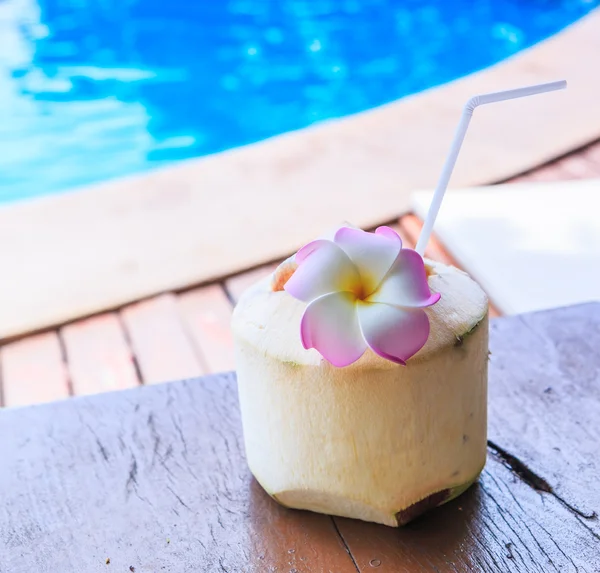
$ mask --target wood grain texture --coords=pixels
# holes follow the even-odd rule
[[[223,286],[219,283],[196,289],[179,295],[178,300],[181,315],[194,342],[201,355],[201,359],[205,372],[214,373],[234,369],[233,346],[233,340],[230,323],[233,306],[224,290]]]
[[[182,321],[175,294],[166,294],[126,307],[122,312],[122,318],[132,345],[143,381],[147,384],[197,376],[204,373],[198,354],[192,343]]]
[[[3,411],[0,416],[0,489],[4,497],[0,509],[0,573],[64,573],[127,572],[132,565],[137,573],[184,572],[315,572],[357,573],[351,559],[346,551],[330,517],[284,509],[271,500],[251,478],[244,459],[234,376],[228,375],[141,388],[66,401],[50,407]]]
[[[374,570],[384,573],[456,572],[490,572],[497,573],[563,571],[595,572],[600,564],[598,557],[600,542],[588,531],[555,499],[541,499],[540,494],[519,480],[498,459],[490,455],[485,469],[478,483],[459,498],[398,530],[336,517],[339,530],[352,553],[360,571],[364,573]]]
[[[339,529],[362,572],[370,571],[375,566],[381,572],[454,571],[526,572],[565,571],[595,572],[600,570],[600,539],[596,514],[600,514],[600,491],[597,487],[600,461],[600,441],[597,420],[600,415],[600,357],[596,349],[600,347],[600,304],[590,304],[492,321],[490,345],[489,424],[490,453],[487,465],[478,484],[462,496],[403,529],[397,530],[336,518]]]
[[[10,343],[0,347],[0,358],[1,376],[3,387],[3,405],[8,406],[20,406],[57,400],[69,396],[69,382],[58,334],[54,332],[48,332]]]
[[[578,520],[600,537],[600,523],[597,518],[587,520],[583,516],[600,516],[600,354],[600,303],[591,303],[551,311],[517,316],[513,320],[493,322],[490,330],[492,354],[490,365],[489,438],[500,447],[510,452],[527,465],[530,470],[548,482],[552,489],[552,495],[581,512]]]
[[[172,571],[233,572],[438,572],[595,572],[600,570],[600,538],[597,515],[600,511],[598,484],[600,396],[600,303],[492,321],[489,403],[489,461],[478,483],[461,497],[400,529],[284,509],[269,499],[250,476],[244,458],[234,376],[230,374],[87,397],[34,408],[10,409],[0,412],[0,490],[4,493],[0,513],[0,573],[126,571],[132,565],[136,572]]]
[[[94,394],[100,392],[134,387],[139,384],[132,353],[128,345],[123,327],[117,313],[109,313],[64,326],[60,331],[65,347],[68,368],[74,395]]]

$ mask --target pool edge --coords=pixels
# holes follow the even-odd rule
[[[6,278],[0,290],[0,339],[15,336],[123,305],[151,295],[209,281],[288,254],[327,228],[345,220],[367,227],[392,219],[409,209],[410,190],[434,185],[465,100],[473,94],[566,77],[570,84],[568,90],[477,111],[451,185],[458,188],[504,180],[600,137],[600,118],[596,102],[600,101],[600,77],[593,77],[587,55],[600,52],[600,8],[558,34],[490,68],[366,112],[283,135],[245,147],[81,189],[75,192],[0,206],[0,239],[5,247],[0,253],[0,265]],[[511,140],[511,131],[526,124],[519,141]]]

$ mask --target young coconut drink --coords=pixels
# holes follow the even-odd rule
[[[232,320],[244,438],[249,467],[260,484],[274,499],[285,506],[398,526],[464,492],[478,477],[486,461],[488,331],[488,301],[484,292],[467,274],[450,266],[422,259],[422,254],[468,124],[464,114],[416,251],[404,248],[400,237],[387,226],[370,233],[346,225],[330,236],[309,243],[279,267],[273,276],[256,283],[241,296]],[[464,109],[469,118],[475,105],[565,87],[562,82],[527,88],[473,98]]]

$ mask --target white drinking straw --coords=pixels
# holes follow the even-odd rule
[[[449,152],[445,162],[425,221],[415,249],[422,256],[428,242],[447,187],[468,128],[474,109],[481,105],[558,90],[566,88],[567,84],[565,80],[552,82],[499,92],[477,95],[470,98],[465,105]]]

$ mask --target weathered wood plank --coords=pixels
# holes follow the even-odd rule
[[[278,264],[269,264],[228,278],[225,282],[225,289],[235,304],[238,301],[242,293],[250,286],[274,271],[277,268]]]
[[[122,318],[132,345],[144,384],[154,383],[177,379],[194,377],[204,373],[199,357],[182,322],[175,294],[166,294],[126,307],[122,312]]]
[[[598,520],[589,516],[600,513],[600,490],[597,486],[600,466],[600,357],[600,303],[492,321],[489,398],[490,456],[485,470],[477,486],[456,500],[398,531],[336,518],[340,531],[351,551],[361,572],[371,571],[374,562],[382,572],[443,571],[531,571],[600,571],[600,541]]]
[[[134,387],[139,384],[131,350],[128,345],[123,327],[117,313],[108,313],[64,326],[60,331],[65,347],[68,368],[74,395],[92,394],[100,392]]]
[[[5,410],[0,417],[0,491],[4,492],[0,512],[0,571],[9,573],[63,573],[129,571],[131,566],[137,572],[316,572],[357,573],[337,533],[331,517],[284,509],[271,500],[250,476],[244,459],[235,381],[230,375],[153,386],[59,403],[45,409]]]
[[[214,284],[181,294],[178,298],[179,307],[184,321],[200,353],[204,369],[208,373],[214,373],[234,369],[233,346],[233,340],[230,327],[231,316],[233,307],[221,284]]]
[[[233,375],[223,375],[65,401],[37,408],[9,409],[0,412],[0,491],[5,492],[0,511],[0,572],[106,571],[106,558],[114,570],[159,571],[232,571],[363,572],[504,572],[577,571],[591,573],[600,570],[600,534],[594,513],[600,512],[600,492],[597,487],[600,402],[600,303],[502,319],[492,322],[490,385],[490,457],[480,482],[461,497],[399,530],[353,521],[287,510],[272,502],[250,477],[242,452],[242,437]]]
[[[69,383],[57,332],[47,332],[10,343],[0,347],[0,358],[1,376],[3,384],[3,401],[5,406],[20,406],[57,400],[69,396]]]
[[[595,567],[600,566],[600,542],[555,499],[541,499],[539,493],[521,481],[494,456],[490,455],[487,465],[478,483],[460,497],[401,529],[396,530],[373,524],[365,524],[353,520],[335,518],[339,531],[351,551],[361,573],[366,573],[374,570],[384,573],[459,572],[477,572],[512,573],[518,570],[533,573],[549,571],[598,571]]]
[[[509,321],[496,321],[491,324],[491,346],[489,406],[489,439],[519,458],[534,472],[549,482],[554,494],[586,515],[600,515],[600,488],[597,483],[600,472],[600,332],[600,303],[591,303],[544,312],[518,316]],[[596,519],[587,520],[582,517],[582,522],[600,536],[600,521]]]

